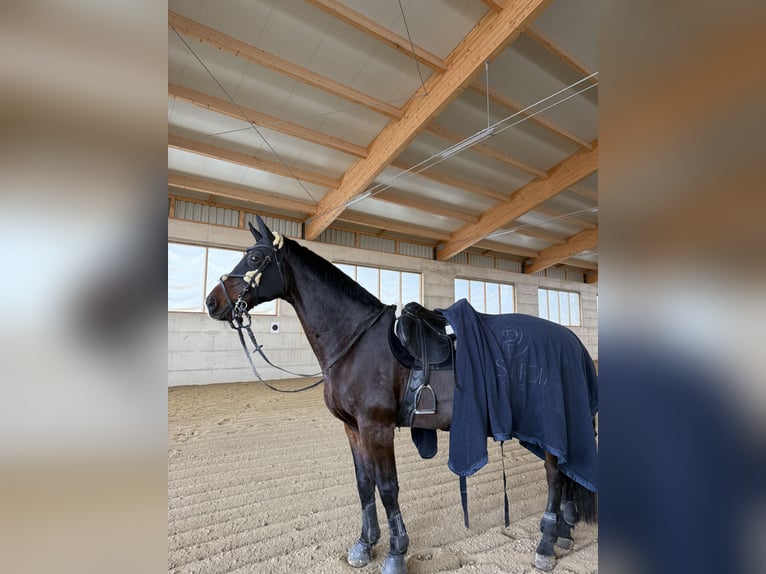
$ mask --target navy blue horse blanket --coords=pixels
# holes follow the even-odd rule
[[[553,322],[523,314],[490,315],[476,312],[464,298],[442,311],[457,335],[456,380],[450,436],[449,469],[461,476],[471,475],[487,463],[487,436],[501,442],[516,437],[521,444],[542,459],[546,450],[558,458],[560,470],[588,490],[597,491],[597,452],[593,422],[597,409],[597,378],[593,361],[578,337],[569,329]]]

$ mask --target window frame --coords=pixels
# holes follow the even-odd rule
[[[582,296],[579,291],[551,288],[538,286],[538,317],[548,320],[567,327],[582,327]],[[568,314],[566,322],[561,320],[562,312],[562,306],[561,301],[562,295],[566,295]],[[555,294],[556,304],[556,312],[557,318],[551,318],[551,294]],[[543,291],[545,294],[545,300],[546,306],[544,311],[541,305],[541,295]],[[572,306],[572,296],[576,297],[576,305]],[[576,317],[573,312],[573,308],[576,309]],[[576,318],[576,323],[573,319]]]
[[[403,305],[414,299],[404,300],[404,274],[410,275],[418,278],[418,295],[416,300],[419,304],[423,304],[423,274],[418,272],[390,267],[379,267],[349,262],[340,260],[332,262],[336,267],[360,285],[372,293],[377,298],[385,304],[394,304],[392,303],[386,303],[381,297],[381,279],[383,271],[393,273],[397,273],[399,277],[398,285],[399,295],[399,301],[397,304],[397,313],[400,312]],[[376,271],[377,277],[377,291],[373,292],[365,285],[358,282],[358,268]],[[344,267],[352,267],[354,270],[354,276],[350,275]]]
[[[478,312],[488,314],[505,314],[516,313],[517,305],[517,291],[514,283],[491,281],[466,277],[458,276],[453,278],[453,300],[458,301],[457,290],[457,281],[467,281],[467,296],[459,298],[466,298],[469,302]],[[491,300],[487,297],[487,286],[497,286],[497,301],[499,309],[496,313],[487,311],[487,301]],[[471,298],[472,288],[472,283],[481,284],[483,296],[483,309],[476,308],[475,303]],[[504,303],[503,291],[502,287],[509,287],[512,291],[510,299],[511,309],[506,309]]]
[[[180,241],[168,241],[168,251],[171,245],[178,245],[184,247],[201,248],[204,253],[204,260],[199,272],[201,275],[201,294],[198,307],[194,309],[188,308],[170,308],[170,301],[171,285],[170,268],[168,272],[168,312],[177,313],[207,313],[205,306],[205,299],[211,288],[208,283],[208,272],[210,265],[210,250],[214,250],[214,252],[228,252],[237,253],[240,259],[244,256],[245,252],[244,250],[231,249],[194,243],[187,243]],[[272,301],[263,303],[249,310],[250,315],[269,316],[279,316],[279,301],[276,299]]]

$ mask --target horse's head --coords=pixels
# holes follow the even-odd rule
[[[248,249],[243,257],[230,273],[221,277],[218,284],[211,291],[205,301],[209,314],[214,319],[227,321],[240,320],[243,314],[257,304],[277,298],[284,294],[284,286],[282,272],[282,250],[284,239],[280,234],[271,232],[260,217],[256,215],[257,229],[249,222],[249,228],[257,243]]]

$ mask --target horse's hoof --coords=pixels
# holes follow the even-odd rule
[[[372,545],[359,540],[348,552],[347,561],[352,567],[359,568],[363,567],[370,563],[372,558]]]
[[[406,562],[402,554],[393,555],[389,553],[386,557],[381,572],[383,574],[407,574]]]
[[[555,555],[551,556],[546,556],[536,553],[535,556],[534,564],[537,569],[544,571],[548,571],[552,570],[555,564],[556,560]]]
[[[573,546],[573,539],[569,538],[566,538],[558,537],[556,542],[556,546],[565,550],[570,550]]]

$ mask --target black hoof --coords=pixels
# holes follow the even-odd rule
[[[348,552],[347,561],[352,567],[359,568],[363,567],[370,563],[372,558],[372,545],[359,540]]]
[[[393,555],[389,553],[386,557],[382,569],[382,574],[406,574],[407,570],[404,555],[400,554]]]
[[[544,571],[548,571],[552,570],[555,565],[556,559],[555,555],[551,556],[546,556],[536,553],[535,556],[534,564],[537,569]]]

